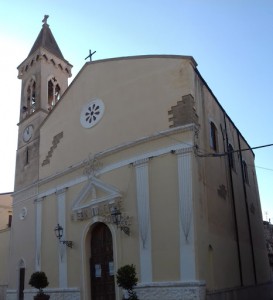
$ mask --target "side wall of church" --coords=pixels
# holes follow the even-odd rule
[[[266,259],[262,228],[262,217],[254,163],[254,156],[251,150],[239,152],[240,149],[250,149],[248,145],[209,89],[200,76],[196,74],[195,87],[196,85],[195,96],[199,105],[198,109],[200,124],[196,162],[198,166],[198,179],[201,189],[197,201],[199,208],[199,231],[202,237],[198,241],[199,256],[200,260],[198,265],[201,277],[206,279],[208,290],[229,288],[233,286],[240,286],[253,285],[269,281],[268,263]],[[216,150],[212,145],[211,128],[213,122],[215,126]],[[228,145],[232,146],[232,150],[238,150],[228,156]],[[244,174],[244,166],[246,166],[247,175]]]

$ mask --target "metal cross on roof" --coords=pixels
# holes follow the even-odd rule
[[[93,54],[97,53],[96,52],[95,50],[92,54],[92,52],[93,51],[89,50],[89,55],[84,59],[87,60],[85,59],[90,58],[90,61],[92,61],[92,58]]]
[[[44,24],[47,24],[47,20],[49,17],[49,15],[44,15],[44,17],[42,21]]]

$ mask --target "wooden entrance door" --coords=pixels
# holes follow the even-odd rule
[[[112,237],[111,233],[109,229],[106,225],[102,223],[98,223],[93,229],[91,235],[91,258],[90,262],[91,276],[91,300],[115,300],[115,291],[114,274],[113,251]]]

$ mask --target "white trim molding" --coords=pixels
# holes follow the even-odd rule
[[[204,281],[192,281],[178,282],[153,282],[146,284],[138,284],[135,290],[140,300],[182,300],[180,299],[187,300],[205,300],[206,294],[206,286]]]

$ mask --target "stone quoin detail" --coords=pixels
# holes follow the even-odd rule
[[[50,163],[50,158],[51,158],[54,151],[57,147],[58,144],[63,137],[63,132],[60,132],[60,133],[56,135],[53,137],[52,146],[51,146],[45,159],[42,163],[42,167],[43,166]]]

